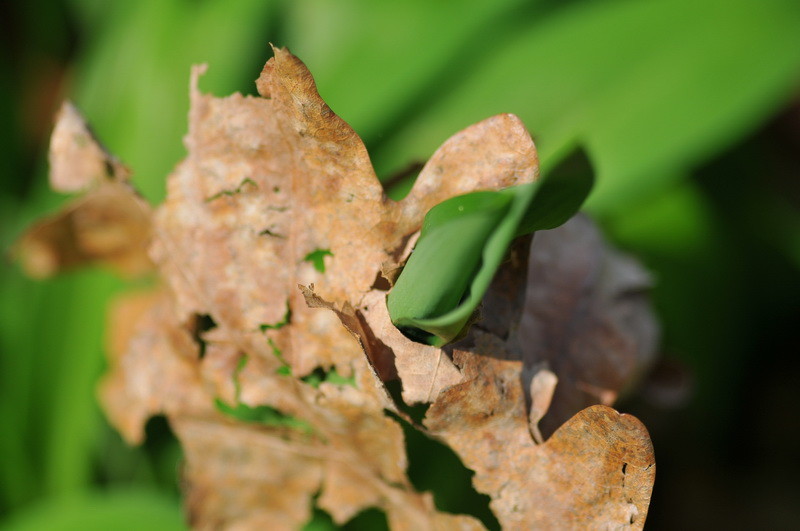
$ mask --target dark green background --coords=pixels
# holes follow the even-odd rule
[[[617,244],[639,256],[658,280],[653,293],[664,330],[662,352],[695,382],[689,402],[670,408],[659,407],[639,394],[619,405],[649,426],[656,450],[659,470],[647,528],[785,528],[800,522],[800,461],[796,453],[800,431],[799,292],[800,242],[800,3],[795,0],[426,1],[316,0],[275,1],[155,0],[106,2],[101,0],[32,1],[0,3],[0,172],[0,245],[5,251],[26,225],[66,201],[46,188],[46,147],[53,114],[63,97],[75,100],[108,148],[134,169],[137,186],[155,203],[164,197],[164,178],[184,153],[181,140],[186,128],[188,74],[191,63],[209,62],[201,88],[219,95],[255,92],[253,82],[270,53],[267,42],[288,47],[308,64],[326,101],[364,138],[382,178],[428,155],[457,130],[500,111],[518,114],[529,127],[545,160],[573,139],[584,140],[599,171],[599,184],[586,206]],[[106,271],[82,271],[43,282],[28,281],[7,258],[0,266],[0,529],[176,529],[181,521],[175,477],[180,454],[163,419],[152,421],[144,448],[128,449],[99,413],[93,388],[102,371],[105,304],[125,285]],[[455,479],[446,466],[430,466],[438,475],[418,478],[418,483],[445,493]],[[330,528],[326,515],[317,513],[316,529]]]

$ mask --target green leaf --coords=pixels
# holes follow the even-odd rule
[[[388,297],[387,303],[392,322],[411,339],[435,345],[442,345],[458,337],[464,329],[488,288],[512,241],[516,236],[559,226],[576,213],[588,195],[593,183],[593,175],[586,156],[582,151],[577,151],[536,182],[497,191],[481,191],[454,197],[432,208],[426,216],[418,243]]]
[[[539,190],[534,194],[517,231],[517,235],[529,234],[538,230],[546,230],[555,228],[566,222],[576,213],[587,198],[594,182],[594,174],[591,163],[584,150],[578,149],[569,154],[566,158],[539,182]]]
[[[178,531],[186,528],[179,502],[169,495],[153,489],[115,487],[102,492],[94,491],[79,491],[66,496],[45,498],[18,512],[0,525],[2,531],[33,531],[46,529],[53,531],[67,531],[84,530],[89,531],[113,529],[117,531],[131,531],[145,529],[152,531]]]
[[[691,169],[758,126],[791,100],[800,80],[800,46],[796,46],[800,15],[800,2],[788,0],[670,0],[651,2],[619,0],[559,5],[543,17],[528,13],[487,29],[491,35],[482,34],[481,51],[470,49],[471,64],[464,66],[461,79],[435,101],[410,115],[409,121],[391,131],[371,154],[382,174],[390,174],[414,160],[425,160],[432,149],[453,132],[494,113],[513,112],[533,130],[541,160],[546,163],[554,151],[577,138],[591,150],[598,180],[586,209],[607,216],[662,193]],[[420,53],[412,47],[407,53],[414,58]]]
[[[432,323],[423,323],[419,320],[447,314],[458,305],[480,268],[483,248],[502,223],[508,217],[512,196],[496,192],[478,192],[452,198],[431,209],[426,217],[418,243],[396,283],[388,299],[389,312],[395,325],[415,339],[427,342],[427,335],[418,333],[413,329],[420,329],[430,334],[447,336],[452,327],[455,334],[464,326],[462,321],[459,325],[449,317],[443,329]]]
[[[419,106],[434,99],[434,94],[445,93],[455,84],[454,79],[469,67],[477,48],[476,39],[492,39],[497,18],[532,2],[521,0],[458,0],[386,2],[367,0],[310,0],[301,2],[286,2],[284,6],[286,16],[282,34],[291,50],[308,65],[327,103],[351,125],[367,143],[390,133],[400,123],[419,112]],[[415,38],[409,39],[410,28]]]

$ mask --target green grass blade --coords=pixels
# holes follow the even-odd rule
[[[497,38],[485,39],[485,60],[472,60],[460,82],[435,104],[417,113],[380,146],[380,153],[372,152],[383,173],[391,173],[413,160],[422,160],[453,131],[496,113],[513,112],[532,128],[543,163],[563,145],[577,139],[591,149],[598,179],[586,209],[605,216],[631,207],[648,198],[658,196],[683,175],[760,124],[789,101],[800,82],[800,47],[796,43],[800,22],[800,3],[786,0],[669,0],[653,2],[617,0],[605,2],[581,2],[560,7],[547,16],[520,16]]]

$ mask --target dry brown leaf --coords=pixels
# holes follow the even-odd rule
[[[27,230],[16,244],[14,252],[21,262],[27,274],[36,278],[45,278],[62,271],[89,264],[103,264],[111,267],[125,277],[137,277],[152,270],[152,264],[147,255],[151,224],[151,213],[149,205],[125,182],[114,182],[101,183],[84,196],[71,202],[58,214],[40,221]]]
[[[535,373],[530,382],[529,391],[531,405],[528,414],[528,420],[532,437],[537,444],[544,442],[544,438],[538,426],[538,423],[550,408],[555,390],[558,382],[557,376],[551,371],[545,368],[540,368]]]
[[[83,118],[71,103],[66,102],[59,111],[50,146],[50,183],[55,190],[67,192],[89,190],[87,194],[69,203],[58,213],[37,223],[25,232],[13,250],[29,276],[43,278],[65,270],[88,264],[106,264],[127,277],[139,276],[153,269],[147,254],[151,231],[151,208],[128,183],[128,171],[119,161],[104,150],[90,132]]]
[[[358,388],[321,383],[318,390],[288,377],[265,377],[265,369],[253,358],[238,375],[242,403],[278,403],[284,411],[301,410],[312,431],[254,423],[244,424],[221,414],[213,406],[217,381],[209,380],[225,371],[229,381],[237,363],[219,363],[227,356],[240,360],[243,353],[212,342],[198,366],[197,346],[187,328],[175,322],[170,300],[163,292],[132,296],[118,303],[112,317],[119,337],[112,338],[111,344],[127,348],[111,359],[112,372],[104,378],[100,388],[101,400],[111,421],[131,443],[142,442],[144,422],[153,414],[166,414],[185,451],[186,459],[184,474],[187,508],[191,525],[198,528],[258,529],[267,524],[270,529],[293,529],[310,518],[311,496],[322,491],[317,504],[343,523],[368,506],[383,507],[397,529],[435,529],[439,522],[447,522],[447,529],[483,529],[473,518],[438,514],[429,495],[414,493],[405,475],[405,452],[401,428],[383,413],[381,400],[369,394],[370,384],[376,392],[370,372],[358,380]]]
[[[381,506],[397,529],[482,528],[475,518],[438,514],[429,495],[415,493],[406,479],[402,430],[383,410],[395,408],[357,344],[333,313],[308,307],[297,285],[315,283],[321,295],[341,306],[365,302],[382,264],[396,261],[429,208],[450,196],[478,188],[499,188],[530,181],[537,171],[535,149],[519,119],[507,114],[491,118],[454,136],[432,157],[409,196],[398,204],[385,198],[360,138],[321,101],[306,67],[286,50],[276,50],[257,83],[262,98],[236,95],[221,99],[201,94],[196,87],[201,68],[193,73],[187,157],[169,179],[167,200],[156,212],[152,254],[177,306],[169,327],[179,327],[185,338],[197,316],[210,315],[217,327],[200,333],[205,355],[193,363],[200,382],[185,380],[211,404],[216,399],[255,408],[266,406],[310,427],[313,435],[295,433],[290,445],[281,441],[287,430],[266,426],[231,429],[212,415],[188,419],[162,404],[186,450],[190,514],[197,527],[251,525],[269,520],[294,528],[308,518],[312,497],[319,492],[317,503],[341,523],[368,506]],[[151,371],[150,365],[163,364],[164,374],[170,374],[171,357],[128,352],[111,378],[125,400],[143,400],[125,387],[130,373]],[[323,383],[316,389],[299,379],[319,369],[355,378],[356,388]],[[238,451],[246,462],[263,463],[263,470],[275,469],[257,482],[248,476],[253,468],[226,461]],[[130,419],[111,414],[117,426],[141,425],[142,415],[133,407]],[[320,273],[306,257],[319,249],[325,251],[325,271]],[[257,497],[232,503],[234,484]],[[443,358],[452,384],[461,376],[449,360]],[[223,447],[215,448],[213,441],[231,430]],[[289,476],[306,479],[283,486],[280,478]],[[108,404],[120,399],[105,391]]]
[[[63,104],[56,117],[56,123],[52,134],[49,153],[50,167],[50,185],[54,190],[62,192],[74,192],[83,191],[105,180],[126,180],[129,171],[114,157],[105,150],[94,136],[83,117],[73,104],[68,101]]]
[[[655,357],[658,329],[647,295],[651,282],[648,275],[637,263],[607,246],[595,225],[587,217],[577,216],[563,226],[553,230],[537,233],[532,250],[525,304],[519,328],[520,345],[527,367],[546,362],[559,379],[553,399],[553,406],[541,421],[542,432],[547,436],[573,415],[585,407],[600,403],[611,404],[626,387],[634,383]]]
[[[215,414],[213,404],[203,392],[199,368],[196,363],[197,347],[189,332],[175,320],[171,299],[162,291],[152,293],[131,295],[117,301],[111,314],[110,358],[109,363],[111,370],[102,380],[99,388],[100,400],[110,421],[130,444],[138,444],[144,440],[144,424],[152,415],[165,414],[171,419],[180,416],[205,416]]]
[[[318,295],[333,303],[359,303],[379,274],[380,265],[393,259],[393,255],[418,228],[427,209],[453,195],[476,189],[500,188],[532,180],[537,169],[535,149],[526,130],[515,116],[500,115],[476,124],[447,141],[426,165],[410,194],[398,204],[385,198],[360,138],[319,98],[310,75],[300,61],[286,51],[276,50],[274,59],[267,63],[257,84],[264,99],[236,95],[222,99],[200,94],[193,80],[189,133],[186,139],[189,156],[170,178],[168,198],[156,215],[156,244],[152,253],[177,296],[183,320],[193,313],[209,314],[224,328],[240,331],[257,330],[260,325],[281,322],[289,304],[293,327],[270,332],[297,374],[306,375],[317,366],[347,363],[357,351],[336,345],[348,345],[335,318],[326,312],[309,312],[296,284],[316,284]],[[317,271],[305,258],[316,250],[329,251],[324,274]],[[265,346],[260,354],[271,357]],[[460,176],[443,180],[442,175]]]
[[[540,446],[531,433],[530,416],[542,416],[526,399],[524,368],[527,362],[519,348],[515,332],[505,339],[480,330],[480,321],[463,341],[444,349],[443,355],[452,357],[454,364],[462,374],[461,382],[445,388],[433,399],[424,421],[429,433],[441,439],[457,453],[467,467],[477,472],[473,481],[477,490],[492,497],[491,507],[504,529],[550,528],[581,527],[587,522],[588,527],[641,528],[648,509],[655,469],[651,443],[644,427],[630,416],[621,416],[610,408],[585,410],[561,427],[569,436],[554,435]],[[419,355],[416,346],[407,351],[395,344],[393,354],[399,367],[404,356],[414,359]],[[376,316],[384,315],[385,310],[375,312],[372,306],[361,311],[372,314],[378,331],[387,327]],[[612,493],[607,486],[614,484],[624,476],[619,473],[624,467],[629,476],[622,484],[627,486]],[[405,395],[406,381],[398,367]],[[412,376],[408,385],[416,385],[419,381]],[[553,484],[555,475],[561,483]]]
[[[409,341],[392,326],[385,305],[385,292],[375,291],[350,312],[362,319],[377,340],[361,340],[369,358],[392,359],[403,388],[403,400],[408,404],[420,401],[432,403],[423,422],[431,434],[444,440],[475,473],[474,487],[493,498],[491,506],[504,528],[560,527],[553,522],[592,522],[598,526],[641,528],[647,511],[654,475],[654,460],[648,434],[638,422],[609,410],[588,409],[561,427],[574,435],[582,422],[592,440],[563,440],[554,436],[544,444],[536,425],[543,417],[551,421],[547,436],[586,406],[603,402],[602,393],[590,394],[582,384],[603,383],[615,397],[653,356],[655,328],[652,313],[642,293],[649,280],[640,267],[606,247],[593,224],[580,215],[559,229],[538,234],[531,245],[524,239],[515,244],[484,298],[482,317],[462,341],[440,350]],[[629,470],[648,471],[626,479],[627,489],[613,496],[599,495],[603,485],[615,484],[624,463],[639,463]],[[582,489],[551,485],[551,474],[569,475]],[[562,339],[566,348],[546,350],[550,337]],[[459,378],[448,378],[440,366],[454,367]],[[590,379],[595,374],[605,375],[607,380]],[[546,333],[545,338],[530,336],[537,331]],[[526,293],[525,274],[532,275]],[[543,351],[552,352],[552,357],[537,355]],[[606,411],[600,417],[589,412]],[[561,446],[583,448],[569,451]],[[575,270],[586,276],[576,279]],[[542,371],[544,363],[553,371]],[[548,500],[543,505],[531,500]]]
[[[652,446],[647,431],[638,420],[603,406],[595,406],[581,412],[566,423],[544,444],[537,445],[530,435],[523,388],[520,383],[520,361],[497,358],[505,351],[504,346],[496,337],[478,331],[472,334],[476,343],[469,351],[454,349],[454,358],[465,374],[465,382],[444,391],[428,411],[425,422],[430,431],[447,443],[476,474],[473,481],[477,490],[492,496],[491,506],[504,529],[617,528],[642,528],[647,511],[655,472]]]
[[[187,157],[169,178],[167,199],[153,215],[151,255],[164,282],[159,292],[121,302],[113,320],[111,368],[99,391],[109,418],[129,442],[141,442],[148,416],[165,414],[185,450],[184,487],[190,523],[198,529],[296,529],[309,519],[314,500],[340,524],[373,505],[385,511],[392,529],[483,529],[475,517],[438,512],[429,493],[417,493],[407,479],[405,447],[401,427],[385,410],[403,415],[404,404],[431,403],[423,430],[449,444],[475,473],[475,488],[492,496],[491,506],[504,528],[559,527],[563,524],[642,527],[655,469],[647,431],[636,420],[600,406],[574,416],[551,438],[538,446],[531,435],[553,389],[541,377],[531,391],[532,370],[547,360],[558,378],[552,409],[556,409],[562,380],[567,382],[571,401],[578,384],[595,385],[594,379],[569,380],[555,361],[523,344],[519,321],[525,299],[529,238],[517,241],[484,300],[484,316],[465,339],[442,350],[408,341],[389,321],[382,285],[400,270],[426,212],[437,203],[460,193],[522,184],[537,178],[538,162],[532,139],[516,116],[499,114],[455,134],[429,159],[408,196],[398,203],[386,199],[361,140],[322,100],[306,67],[286,50],[277,49],[256,82],[261,98],[236,94],[223,99],[202,94],[197,87],[202,66],[192,71]],[[104,152],[63,150],[62,161],[85,157],[86,173],[94,175]],[[86,127],[73,116],[57,136],[84,138]],[[384,385],[393,378],[402,382],[402,399],[396,404]],[[632,283],[612,282],[608,294],[617,294]],[[82,186],[59,176],[59,187]],[[620,335],[628,333],[622,321],[616,321]],[[573,307],[561,305],[553,310],[569,313]],[[87,200],[106,184],[91,189]]]

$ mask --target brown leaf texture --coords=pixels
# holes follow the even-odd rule
[[[475,517],[439,512],[430,493],[417,493],[406,475],[407,459],[401,425],[387,411],[406,419],[405,405],[430,403],[422,430],[449,445],[474,473],[474,487],[492,498],[491,507],[504,529],[643,526],[655,470],[649,436],[638,420],[602,406],[579,410],[600,400],[580,386],[619,392],[639,365],[627,348],[615,359],[612,351],[641,332],[629,317],[648,308],[639,305],[614,313],[619,294],[642,287],[622,273],[603,248],[587,258],[588,281],[568,267],[562,276],[545,265],[538,253],[573,245],[593,229],[580,220],[575,234],[516,241],[483,302],[483,316],[464,339],[441,350],[410,341],[390,323],[383,288],[407,258],[426,211],[448,197],[476,190],[497,189],[533,181],[539,172],[535,146],[519,119],[509,114],[491,117],[452,136],[432,155],[407,197],[397,203],[385,197],[360,137],[321,100],[307,67],[285,49],[275,49],[256,83],[260,97],[233,95],[222,99],[201,93],[197,85],[205,66],[192,70],[187,156],[169,177],[167,200],[152,214],[142,209],[151,254],[162,283],[152,292],[122,298],[110,314],[110,368],[100,385],[100,399],[110,420],[130,443],[141,443],[149,416],[165,414],[184,449],[183,485],[189,522],[197,529],[298,529],[309,519],[314,502],[342,524],[369,506],[383,509],[393,530],[484,529]],[[100,168],[117,168],[99,146],[82,148],[75,140],[52,165],[83,167],[84,180],[56,179],[62,189],[88,188],[85,202],[105,186],[128,186],[118,168],[109,179],[93,181]],[[553,338],[573,340],[564,324],[573,322],[588,303],[597,315],[597,326],[578,327],[575,341],[603,359],[591,362],[583,348],[565,349]],[[86,139],[88,128],[68,110],[62,113],[72,121],[56,129],[56,137]],[[550,417],[566,422],[540,445],[533,435]],[[596,278],[613,279],[587,291],[570,284],[576,278],[593,288]],[[400,380],[402,395],[393,399],[385,383]],[[525,290],[530,255],[532,284]],[[70,243],[64,255],[85,247]],[[614,377],[591,378],[597,370]],[[58,231],[72,222],[58,221]]]
[[[54,190],[62,192],[74,192],[83,191],[104,180],[127,179],[128,171],[119,161],[104,149],[89,128],[85,120],[78,110],[70,101],[63,104],[56,117],[56,124],[52,134],[49,154],[50,168],[50,184]]]
[[[653,449],[647,431],[637,419],[601,405],[583,409],[581,405],[544,444],[537,425],[546,410],[560,414],[582,401],[588,405],[600,403],[600,397],[585,394],[583,389],[557,373],[564,365],[554,363],[553,372],[546,368],[549,360],[532,356],[519,311],[532,307],[530,291],[544,288],[532,277],[527,293],[510,290],[508,286],[519,285],[527,270],[527,246],[522,242],[512,249],[510,260],[501,268],[484,302],[483,316],[463,340],[437,352],[449,360],[461,374],[460,382],[443,384],[446,376],[431,370],[424,381],[415,373],[401,370],[420,356],[420,345],[389,333],[380,350],[390,345],[388,356],[393,359],[403,386],[403,398],[429,393],[431,403],[423,423],[429,434],[448,444],[475,474],[473,482],[477,490],[492,497],[491,507],[504,529],[619,528],[641,529],[646,518],[655,472]],[[648,359],[636,360],[637,351],[615,352],[616,344],[592,327],[571,329],[576,341],[596,341],[595,360],[585,359],[581,351],[560,351],[564,364],[586,364],[589,372],[607,368],[609,357],[631,355],[625,371]],[[371,306],[352,310],[362,316],[378,336],[391,326],[383,298],[376,293]],[[536,237],[530,251],[531,271],[549,248],[539,245]],[[517,314],[516,321],[502,325],[496,318],[498,306]],[[575,252],[581,240],[563,230],[561,244]],[[563,304],[550,310],[569,314],[577,309]],[[595,231],[586,221],[570,222],[569,228],[579,227]],[[613,312],[618,299],[605,300],[603,310]],[[375,342],[363,342],[366,350],[375,349]],[[435,352],[428,352],[428,365],[437,358]],[[370,358],[388,355],[380,352],[367,353]],[[565,326],[551,320],[541,326]],[[633,335],[646,331],[631,329],[626,332]],[[566,391],[558,394],[564,379]],[[646,305],[638,310],[648,312]]]
[[[454,136],[440,148],[422,172],[413,191],[400,203],[386,200],[361,140],[320,98],[305,66],[285,50],[276,50],[257,83],[261,98],[236,95],[221,99],[201,94],[196,86],[202,67],[193,71],[189,133],[185,139],[189,154],[169,179],[167,201],[155,212],[153,255],[170,294],[175,316],[160,320],[159,355],[129,348],[104,384],[103,395],[112,420],[135,442],[146,413],[166,412],[186,451],[187,504],[193,526],[255,528],[269,521],[272,528],[295,528],[309,518],[312,497],[340,523],[369,506],[382,507],[394,529],[482,528],[475,518],[438,513],[429,494],[415,493],[404,473],[406,460],[401,428],[383,410],[395,408],[359,347],[333,313],[308,307],[298,285],[316,284],[319,294],[339,305],[363,303],[384,264],[395,261],[429,208],[453,195],[477,189],[501,188],[529,181],[536,176],[536,153],[528,134],[517,118],[507,114],[490,118]],[[205,392],[206,400],[268,407],[307,426],[310,430],[220,421],[218,413],[182,413],[171,408],[183,398],[170,393],[188,386],[186,397]],[[205,355],[184,375],[184,354],[169,341],[176,327],[185,340],[199,316],[209,315],[217,327],[199,333]],[[321,383],[317,389],[301,380],[316,369],[355,377],[355,387]],[[150,396],[137,395],[135,372],[159,374]],[[318,271],[307,257],[316,251],[324,251],[324,272]],[[139,401],[127,417],[115,402]],[[460,375],[445,357],[453,383]],[[172,374],[183,384],[168,386]]]
[[[607,408],[582,409],[595,404],[609,404],[644,371],[654,357],[657,328],[645,294],[650,282],[647,274],[635,262],[607,246],[590,220],[578,215],[560,228],[536,234],[532,242],[523,238],[514,245],[484,299],[482,316],[464,340],[443,349],[422,346],[394,332],[380,291],[367,298],[370,304],[354,309],[382,342],[362,341],[369,358],[391,358],[403,385],[403,401],[432,403],[423,422],[430,432],[453,448],[467,467],[475,471],[474,486],[492,498],[491,507],[505,529],[580,527],[643,527],[656,467],[648,433],[638,421]],[[438,358],[449,361],[462,376],[457,383],[438,370]],[[624,489],[609,490],[606,485],[616,485],[624,468]],[[562,478],[560,484],[554,484],[554,476]],[[564,482],[575,482],[568,490]],[[425,366],[427,371],[413,370]]]
[[[103,264],[111,267],[124,276],[131,277],[139,276],[152,270],[152,264],[147,254],[151,233],[151,208],[128,183],[128,170],[115,158],[104,150],[93,136],[81,115],[71,103],[66,102],[58,113],[50,147],[50,182],[53,189],[64,192],[87,191],[85,195],[70,202],[58,213],[37,223],[26,231],[15,247],[14,252],[28,275],[41,279],[65,270],[88,264]]]
[[[524,391],[520,383],[521,362],[495,357],[506,350],[497,337],[477,331],[472,334],[475,344],[468,350],[453,349],[455,363],[465,371],[465,382],[445,390],[428,411],[425,422],[428,429],[454,449],[467,467],[475,470],[474,487],[492,497],[491,507],[505,529],[622,528],[642,529],[647,512],[655,471],[652,446],[647,431],[639,421],[605,406],[592,406],[571,418],[543,444],[537,445],[529,430]]]
[[[537,233],[531,256],[525,304],[519,329],[520,343],[527,369],[544,362],[559,378],[551,407],[540,423],[546,437],[572,416],[585,407],[600,403],[611,405],[619,395],[635,382],[654,360],[658,328],[646,294],[651,282],[645,271],[632,259],[607,246],[595,225],[586,216],[577,216],[561,227]]]

